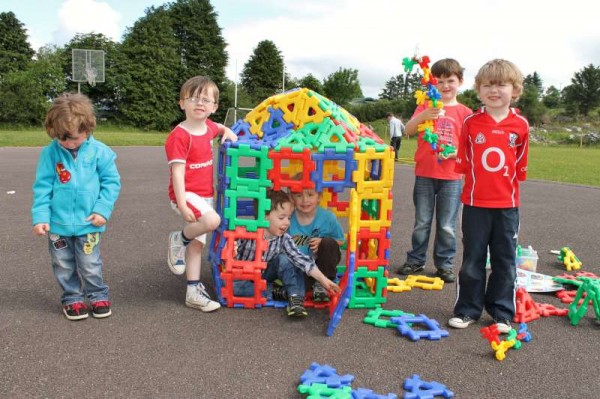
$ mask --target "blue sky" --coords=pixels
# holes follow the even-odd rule
[[[466,68],[463,89],[472,87],[474,76],[481,65],[492,58],[506,58],[516,63],[525,75],[538,71],[546,87],[552,85],[561,88],[569,84],[573,74],[591,63],[600,67],[600,29],[593,0],[572,0],[568,2],[533,0],[431,0],[427,3],[395,0],[305,0],[297,1],[275,0],[212,0],[228,47],[229,61],[227,76],[234,80],[260,40],[273,40],[282,53],[288,73],[298,78],[311,73],[321,80],[341,67],[358,69],[363,94],[376,98],[388,79],[402,73],[402,58],[412,56],[416,51],[435,60],[447,57],[455,58]],[[127,28],[143,15],[146,8],[167,3],[163,0],[0,0],[0,12],[12,11],[25,26],[34,50],[45,44],[65,44],[77,33],[100,32],[118,42]]]

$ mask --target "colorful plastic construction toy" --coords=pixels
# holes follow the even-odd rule
[[[379,308],[372,310],[368,311],[366,316],[363,321],[364,323],[373,325],[380,328],[397,328],[398,324],[391,320],[391,318],[399,317],[405,315],[410,316],[414,316],[413,314],[407,313],[400,310],[385,310],[381,308]]]
[[[403,395],[403,399],[432,399],[436,396],[442,396],[445,398],[450,398],[454,397],[454,393],[448,389],[445,385],[435,381],[425,381],[421,380],[420,375],[414,374],[409,378],[405,379],[403,387],[407,392]]]
[[[582,263],[573,252],[569,247],[563,247],[560,251],[558,258],[558,260],[562,262],[568,271],[577,270],[582,267]]]
[[[582,283],[578,289],[575,297],[569,308],[568,316],[573,326],[577,325],[586,312],[587,312],[588,304],[592,304],[595,314],[596,320],[600,321],[600,280],[594,278],[584,277],[577,277]],[[587,300],[579,301],[585,296]]]
[[[343,108],[315,92],[305,88],[292,90],[267,98],[231,128],[238,136],[238,142],[224,144],[219,151],[216,209],[223,221],[212,237],[209,255],[216,289],[221,303],[229,307],[257,308],[274,304],[265,298],[266,282],[261,279],[261,271],[266,267],[260,255],[248,263],[234,260],[234,242],[238,239],[254,239],[263,248],[263,229],[268,227],[265,215],[271,205],[266,195],[268,189],[298,191],[307,188],[313,188],[322,194],[321,206],[329,209],[340,218],[346,218],[348,227],[345,272],[340,282],[343,294],[340,298],[332,295],[329,304],[318,305],[306,300],[305,306],[326,306],[329,310],[331,319],[327,334],[331,335],[339,322],[345,308],[380,308],[387,300],[388,266],[393,199],[394,155],[390,146]],[[252,297],[236,297],[233,292],[233,282],[239,280],[253,281],[255,293]],[[342,192],[348,200],[340,200]]]
[[[439,290],[443,289],[444,282],[441,278],[437,277],[431,277],[419,275],[408,275],[405,281],[408,286],[412,287],[416,287],[427,290]]]
[[[413,341],[416,341],[422,338],[430,340],[439,340],[443,337],[449,336],[448,331],[440,328],[438,322],[422,314],[415,316],[405,315],[398,317],[392,317],[390,322],[397,324],[397,329],[401,335],[406,336]],[[419,330],[411,328],[416,324],[424,326],[426,329]]]

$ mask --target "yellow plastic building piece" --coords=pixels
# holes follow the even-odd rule
[[[387,290],[390,292],[404,292],[409,291],[413,288],[411,286],[407,284],[405,280],[402,280],[398,278],[388,278],[387,283],[388,283]]]
[[[428,290],[440,290],[444,287],[444,282],[441,278],[437,277],[431,277],[419,275],[408,275],[406,279],[406,284],[412,287],[416,287]]]

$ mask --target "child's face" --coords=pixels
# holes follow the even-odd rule
[[[494,83],[494,85],[488,81],[483,81],[478,89],[478,93],[481,100],[488,109],[498,109],[509,108],[514,94],[514,86],[509,82]]]
[[[319,203],[319,194],[313,189],[305,189],[300,192],[292,193],[292,198],[297,212],[303,214],[313,214],[315,211]]]
[[[269,223],[268,233],[273,236],[281,236],[288,230],[293,209],[292,203],[288,202],[283,203],[276,209],[271,210],[269,214],[265,216]]]
[[[203,92],[197,92],[180,101],[180,108],[185,112],[187,120],[197,120],[201,121],[206,119],[217,110],[218,106],[216,102],[216,98],[211,88],[204,88]]]
[[[437,78],[438,82],[437,86],[436,86],[441,95],[442,102],[450,102],[455,100],[462,82],[455,74],[449,76],[445,76]]]
[[[83,132],[84,133],[75,132],[75,133],[71,132],[65,135],[64,135],[62,139],[58,139],[59,144],[65,148],[71,150],[79,148],[87,139],[88,137],[87,133]]]

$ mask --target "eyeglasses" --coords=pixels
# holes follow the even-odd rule
[[[210,105],[215,103],[216,102],[207,98],[195,97],[189,97],[184,100],[190,103],[195,104],[201,103],[204,105]]]

